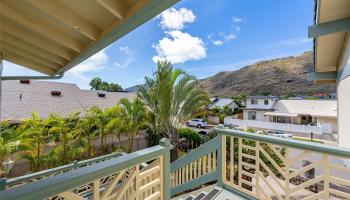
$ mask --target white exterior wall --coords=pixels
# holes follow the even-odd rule
[[[277,99],[255,99],[258,100],[258,104],[251,104],[251,100],[253,99],[247,99],[247,108],[256,109],[271,109],[273,106],[276,100]],[[268,105],[264,105],[264,101],[267,100],[269,101]]]
[[[350,148],[350,76],[339,82],[337,83],[338,107],[338,132],[339,136],[338,140],[339,142],[339,146]],[[344,50],[338,71],[346,67],[348,71],[349,69],[350,71],[350,36],[348,32],[347,40],[345,42],[344,46]]]
[[[319,117],[317,117],[317,124],[329,124],[331,125],[331,129],[333,133],[337,133],[338,129],[337,131],[337,119],[335,118]]]
[[[256,113],[256,121],[268,121],[268,116],[266,116],[263,114],[267,111],[251,110],[244,110],[243,113],[243,119],[248,120],[249,120],[248,117],[248,112],[253,111],[257,112]]]
[[[236,125],[243,129],[252,128],[257,128],[269,130],[278,130],[290,132],[308,133],[321,134],[323,133],[323,128],[320,126],[297,125],[295,124],[279,123],[262,121],[252,120],[244,120],[234,119],[229,117],[225,117],[224,122],[225,125]]]

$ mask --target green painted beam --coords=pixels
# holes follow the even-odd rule
[[[173,196],[180,193],[202,185],[217,180],[217,171],[213,171],[211,172],[206,174],[202,176],[196,178],[183,184],[177,186],[171,189],[171,196]]]
[[[348,61],[345,66],[341,69],[338,71],[337,81],[339,81],[343,80],[348,77],[350,76],[350,64]]]
[[[334,33],[341,32],[349,31],[350,29],[350,17],[348,18],[346,18],[329,22],[322,23],[320,24],[316,24],[308,28],[308,37],[310,38],[317,37],[325,35]]]
[[[63,78],[64,74],[64,72],[59,73],[58,75],[54,76],[5,76],[1,77],[1,80],[46,80],[59,79]]]
[[[118,26],[113,30],[97,42],[92,46],[87,49],[80,55],[74,59],[58,72],[66,71],[70,69],[88,58],[106,47],[112,43],[130,32],[139,26],[156,16],[179,1],[180,0],[150,0],[150,2],[144,7],[134,15],[130,17],[124,21]]]
[[[212,139],[206,143],[186,154],[186,155],[171,163],[171,172],[173,172],[182,167],[193,161],[198,159],[202,157],[210,152],[212,152],[218,148],[217,140],[216,139]]]
[[[307,74],[307,79],[308,81],[325,80],[337,80],[337,72],[335,71],[331,71],[333,72],[311,72]]]
[[[350,148],[346,148],[335,146],[324,144],[309,142],[296,140],[292,139],[282,138],[266,135],[245,132],[231,129],[227,129],[215,128],[215,131],[222,134],[248,139],[264,142],[270,143],[278,145],[284,146],[301,149],[313,151],[321,153],[325,153],[328,154],[345,158],[350,158]]]

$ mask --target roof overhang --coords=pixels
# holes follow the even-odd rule
[[[1,44],[0,49],[3,59],[11,62],[51,76],[59,74],[68,70],[80,63],[152,18],[180,0],[73,0],[57,0],[53,1],[43,0],[24,0],[20,1],[4,0],[0,0],[0,40]]]
[[[315,25],[309,27],[308,36],[314,38],[315,67],[314,72],[308,76],[308,80],[313,80],[317,83],[334,83],[339,77],[339,62],[341,58],[345,41],[350,29],[350,0],[316,0]]]
[[[274,116],[289,117],[293,117],[293,118],[298,116],[298,114],[290,113],[284,113],[270,112],[265,112],[264,115],[270,116]]]

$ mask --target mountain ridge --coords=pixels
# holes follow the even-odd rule
[[[238,94],[257,95],[269,94],[274,95],[289,95],[294,94],[307,95],[313,93],[331,93],[336,92],[336,88],[335,84],[319,85],[315,85],[313,81],[307,81],[307,73],[312,71],[314,66],[313,61],[313,53],[309,51],[299,55],[260,61],[254,64],[243,67],[241,69],[234,71],[224,71],[210,77],[199,80],[202,87],[207,90],[210,96],[227,97],[231,97]]]

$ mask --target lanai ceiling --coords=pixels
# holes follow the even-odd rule
[[[1,42],[0,51],[3,55],[3,59],[48,75],[55,75],[68,70],[78,64],[123,36],[177,2],[179,0],[0,0],[0,38]]]

